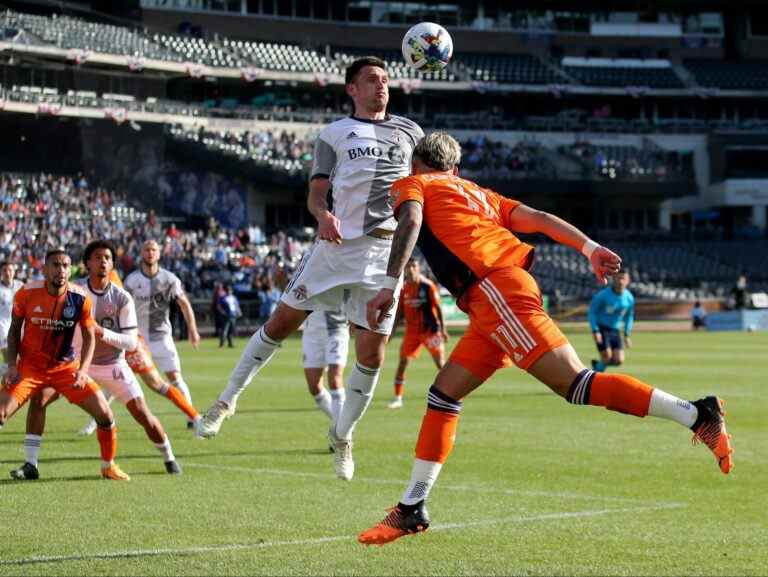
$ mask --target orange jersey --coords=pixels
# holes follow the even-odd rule
[[[439,282],[449,290],[457,299],[475,282],[486,277],[493,271],[514,266],[529,268],[533,257],[533,247],[520,241],[509,229],[509,214],[521,203],[504,197],[489,189],[482,188],[470,181],[445,173],[427,173],[408,177],[395,181],[390,192],[394,198],[394,211],[396,218],[401,204],[407,201],[416,201],[423,205],[423,221],[418,244]]]
[[[441,329],[439,321],[438,310],[440,299],[437,287],[432,281],[422,276],[415,282],[404,282],[400,298],[407,331],[418,333],[435,333]]]
[[[85,327],[93,326],[92,303],[84,288],[68,283],[66,292],[60,296],[53,296],[49,294],[44,281],[31,281],[23,286],[16,294],[14,300],[13,315],[24,319],[24,330],[19,353],[21,361],[26,369],[37,371],[50,371],[75,366],[77,354],[73,347],[73,338],[78,324]]]
[[[110,273],[109,278],[110,282],[120,288],[124,288],[122,281],[119,275],[115,269],[111,269],[113,270]]]

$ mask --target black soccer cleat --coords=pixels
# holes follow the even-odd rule
[[[367,545],[383,545],[406,535],[427,531],[430,524],[429,515],[423,500],[416,504],[409,506],[400,503],[389,511],[387,517],[375,526],[361,533],[358,537],[359,543]]]
[[[39,479],[39,472],[37,467],[31,463],[25,462],[22,466],[14,470],[10,471],[10,478],[17,480],[35,480]]]
[[[167,473],[173,475],[182,475],[182,469],[175,459],[171,461],[164,462],[165,468]]]
[[[724,418],[725,414],[723,409],[724,401],[715,396],[710,396],[691,402],[698,409],[698,417],[691,429],[694,433],[693,444],[705,443],[715,456],[722,472],[727,475],[733,466],[733,449],[730,441],[731,437],[726,430]]]

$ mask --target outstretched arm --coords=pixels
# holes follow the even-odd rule
[[[407,262],[411,255],[417,241],[422,222],[422,204],[416,201],[410,200],[402,203],[399,208],[397,216],[398,220],[398,225],[395,231],[390,255],[387,268],[387,277],[385,285],[373,299],[368,302],[367,309],[367,318],[369,325],[372,329],[376,328],[391,308],[394,302],[394,291]]]
[[[601,284],[607,284],[606,275],[612,275],[618,272],[621,266],[621,259],[618,255],[594,242],[578,229],[569,223],[552,214],[536,210],[525,205],[520,204],[509,213],[508,220],[508,228],[514,232],[529,233],[543,233],[559,243],[569,246],[582,253],[590,260],[594,274]]]

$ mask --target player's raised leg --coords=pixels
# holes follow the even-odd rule
[[[217,435],[231,406],[250,383],[255,375],[267,364],[280,346],[281,341],[298,329],[307,316],[307,311],[293,308],[281,302],[267,322],[252,336],[243,351],[237,364],[230,375],[227,386],[204,416],[198,431],[199,436],[209,438]]]

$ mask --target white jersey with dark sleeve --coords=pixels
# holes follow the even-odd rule
[[[342,119],[330,124],[321,132],[316,140],[311,178],[329,178],[333,197],[333,212],[341,223],[341,234],[344,239],[355,239],[377,228],[394,231],[396,224],[393,214],[390,189],[395,180],[410,175],[412,153],[416,145],[424,135],[423,130],[414,122],[403,117],[393,115],[379,121],[364,120],[351,117]]]
[[[118,333],[123,333],[137,328],[137,317],[133,299],[129,293],[113,283],[109,283],[108,287],[103,292],[97,291],[91,287],[87,278],[75,280],[75,283],[85,288],[92,301],[92,315],[96,323],[105,329]],[[114,364],[123,359],[125,354],[123,350],[106,343],[100,339],[96,339],[95,349],[93,357],[92,364],[97,366]]]
[[[153,277],[146,276],[140,268],[128,275],[124,282],[125,289],[130,293],[135,302],[139,332],[146,341],[159,341],[172,334],[172,327],[170,321],[170,311],[171,301],[184,295],[184,289],[180,279],[175,274],[161,267]]]

